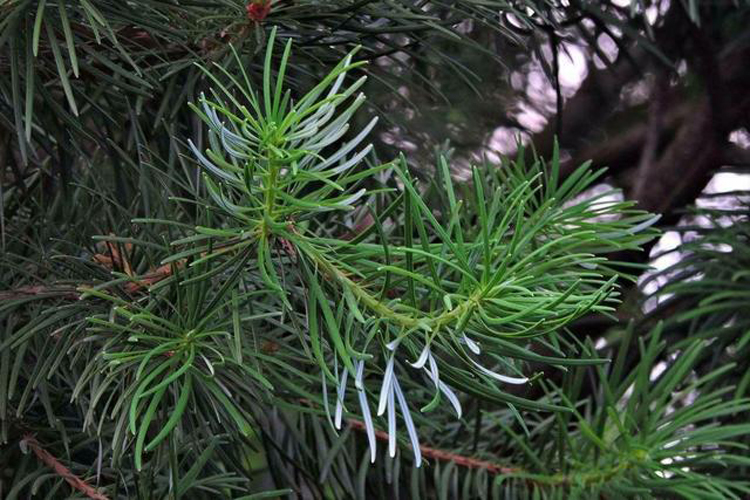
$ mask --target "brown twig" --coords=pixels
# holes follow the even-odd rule
[[[491,462],[453,453],[423,445],[420,445],[420,451],[425,458],[430,458],[443,461],[453,462],[460,466],[475,469],[483,469],[493,474],[512,474],[522,472],[521,469],[504,466]],[[364,422],[357,420],[349,420],[350,426],[354,429],[361,431],[366,429]],[[385,431],[375,430],[375,435],[377,439],[388,441],[388,435]]]
[[[166,264],[154,269],[142,276],[136,276],[131,267],[126,255],[122,255],[117,247],[107,242],[109,254],[94,254],[94,261],[111,269],[121,269],[134,280],[124,285],[125,290],[131,294],[151,286],[172,275],[172,266],[182,267],[187,263],[184,259],[171,264]],[[81,297],[76,287],[68,286],[51,286],[35,285],[6,290],[0,290],[0,301],[16,299],[33,296],[47,296],[51,298],[61,298],[75,301]],[[126,244],[126,251],[130,251],[131,247]]]
[[[56,474],[62,478],[73,488],[83,493],[89,498],[96,500],[109,500],[108,497],[100,493],[92,486],[74,474],[54,456],[45,450],[35,438],[30,435],[26,435],[21,443],[33,451],[37,459],[53,470]]]

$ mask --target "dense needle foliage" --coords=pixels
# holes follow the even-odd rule
[[[7,46],[12,72],[0,91],[18,157],[42,168],[15,183],[3,183],[0,337],[0,494],[4,498],[357,498],[740,498],[750,494],[748,440],[748,254],[747,212],[706,213],[710,221],[677,265],[663,272],[659,307],[675,311],[665,322],[655,313],[615,329],[601,343],[569,327],[588,314],[614,315],[623,289],[643,269],[618,259],[654,239],[657,219],[611,192],[592,191],[605,172],[586,163],[563,176],[557,147],[548,159],[520,146],[517,155],[460,172],[447,149],[437,151],[427,176],[403,154],[385,159],[370,142],[382,117],[367,106],[368,77],[400,82],[399,75],[381,76],[366,64],[397,38],[450,37],[458,15],[477,22],[493,18],[484,5],[468,1],[421,11],[407,2],[348,4],[320,12],[314,2],[256,2],[224,6],[252,23],[228,24],[207,7],[159,2],[42,2],[3,2],[0,47]],[[154,20],[130,47],[118,41],[139,7]],[[199,42],[189,23],[223,26],[227,33]],[[42,84],[50,71],[42,62],[56,66],[60,89]],[[267,5],[282,29],[264,27]],[[119,129],[118,113],[131,114],[130,130]],[[507,7],[521,23],[532,14]],[[156,94],[162,97],[158,108],[144,105]],[[359,27],[362,45],[350,47]]]

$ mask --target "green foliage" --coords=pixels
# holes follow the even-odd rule
[[[355,150],[375,121],[352,139],[324,156],[318,153],[337,140],[363,98],[353,96],[363,79],[343,87],[345,73],[352,69],[349,55],[319,85],[296,101],[270,80],[272,53],[269,47],[262,96],[258,96],[248,82],[233,81],[250,104],[242,106],[225,87],[223,92],[238,110],[234,113],[222,102],[203,101],[202,118],[210,125],[209,148],[205,155],[192,147],[206,170],[206,187],[214,204],[229,220],[229,228],[197,227],[197,233],[176,243],[201,241],[198,246],[175,254],[180,257],[203,254],[192,264],[225,259],[221,265],[236,269],[219,293],[233,287],[252,250],[259,281],[254,285],[278,295],[278,307],[288,314],[307,312],[297,323],[310,330],[296,332],[305,340],[327,381],[339,385],[335,421],[340,426],[347,376],[354,379],[375,459],[375,441],[363,374],[366,366],[385,371],[379,393],[378,416],[388,411],[391,456],[395,451],[395,405],[398,400],[418,463],[419,449],[411,413],[398,381],[407,355],[417,360],[411,365],[428,373],[436,389],[434,398],[422,411],[435,409],[443,392],[461,414],[460,404],[450,385],[492,400],[538,409],[553,409],[554,405],[525,400],[494,388],[490,380],[516,384],[528,382],[518,361],[531,359],[562,365],[582,362],[566,360],[553,333],[590,310],[609,311],[615,274],[600,253],[634,247],[646,239],[638,233],[655,219],[631,209],[627,203],[604,203],[596,199],[580,201],[573,199],[598,177],[584,166],[558,186],[556,158],[548,169],[540,160],[527,167],[522,158],[502,172],[475,168],[473,188],[458,199],[445,160],[441,160],[439,180],[424,193],[443,202],[429,209],[408,173],[404,160],[352,172],[371,147]],[[330,236],[331,218],[320,224],[320,212],[356,212],[355,202],[361,199],[364,206],[385,208],[358,211],[373,220],[369,227],[349,240]],[[547,333],[557,357],[536,356],[530,349],[535,338]],[[404,188],[357,188],[377,175],[402,184]],[[484,356],[497,370],[488,369],[475,359],[482,351],[476,341],[483,344]],[[614,214],[621,218],[594,224],[593,219]],[[283,76],[289,52],[288,44],[278,74]],[[349,99],[352,103],[339,116],[335,108]],[[307,303],[292,304],[301,289]],[[332,359],[343,370],[340,375],[331,370]]]
[[[169,245],[152,230],[139,237],[104,236],[109,248],[121,248],[109,260],[123,269],[111,279],[78,286],[80,302],[51,308],[7,334],[1,348],[12,351],[20,368],[26,348],[44,331],[64,332],[70,344],[62,351],[47,338],[37,353],[50,361],[35,365],[14,412],[19,417],[26,412],[30,392],[46,379],[66,378],[83,415],[83,429],[107,434],[113,468],[132,461],[136,471],[163,467],[159,457],[174,455],[191,432],[229,430],[235,440],[253,434],[253,414],[248,409],[264,403],[305,411],[325,411],[338,429],[348,400],[347,377],[352,377],[374,460],[376,456],[375,421],[369,408],[378,393],[378,416],[387,413],[390,456],[396,453],[396,403],[405,423],[418,467],[420,452],[413,410],[434,411],[443,394],[461,416],[461,403],[451,387],[523,408],[565,410],[551,402],[525,400],[504,391],[492,381],[525,384],[524,361],[533,360],[561,366],[600,361],[568,358],[564,351],[573,347],[555,332],[589,310],[610,311],[616,274],[600,254],[637,245],[649,236],[637,234],[655,220],[620,203],[575,199],[598,176],[583,166],[568,181],[557,183],[558,162],[525,164],[523,156],[502,170],[474,168],[474,184],[457,194],[443,157],[437,182],[419,192],[403,160],[356,169],[371,148],[356,149],[372,125],[339,147],[335,146],[363,98],[354,94],[364,79],[346,83],[346,74],[356,68],[349,55],[310,92],[295,100],[282,86],[291,45],[287,44],[276,82],[272,82],[272,42],[267,52],[261,96],[244,77],[221,89],[213,103],[202,99],[200,114],[209,125],[209,150],[204,153],[192,146],[205,171],[205,196],[192,217],[206,222],[193,230],[182,221],[138,220],[183,234]],[[169,276],[140,293],[149,277],[133,269],[133,263],[152,272],[161,255],[161,266],[170,265]],[[372,223],[347,238],[330,231],[369,214]],[[259,342],[284,342],[283,355],[263,355]],[[549,347],[556,356],[540,356],[531,349],[537,341]],[[336,410],[329,411],[327,384],[335,386]],[[436,208],[429,209],[422,198],[436,198]],[[235,113],[221,100],[222,96],[236,107]],[[63,363],[62,355],[78,362]]]
[[[273,0],[268,18],[261,23],[249,19],[246,2],[235,0],[177,3],[165,0],[109,1],[3,0],[0,4],[0,118],[3,130],[11,131],[24,166],[50,163],[66,182],[72,175],[75,159],[89,156],[93,145],[101,148],[114,164],[112,172],[122,184],[125,179],[116,164],[135,160],[141,148],[154,149],[169,164],[178,161],[168,153],[197,132],[184,104],[195,99],[207,86],[195,64],[214,60],[236,73],[243,66],[254,78],[262,76],[262,67],[253,63],[266,44],[265,21],[270,21],[300,40],[300,57],[291,62],[298,70],[297,85],[319,75],[318,69],[336,61],[356,43],[364,45],[364,57],[387,59],[397,51],[425,60],[427,56],[420,47],[445,40],[460,41],[482,51],[481,46],[460,35],[455,26],[458,20],[467,16],[490,27],[502,36],[517,40],[519,36],[496,22],[500,11],[514,12],[521,20],[529,16],[504,2],[495,1],[480,5],[466,0],[447,7],[443,2],[429,2],[418,7],[410,1],[388,2],[321,2],[314,0],[287,2]],[[456,76],[460,67],[449,57],[430,51],[429,58],[450,67]],[[401,79],[383,71],[376,73],[379,80],[392,87]],[[230,44],[240,53],[240,66],[235,66]],[[122,116],[128,117],[128,128],[122,129]]]
[[[1,91],[12,107],[17,144],[31,157],[31,137],[55,144],[48,123],[69,123],[73,141],[59,141],[90,160],[128,159],[113,169],[134,195],[118,194],[106,169],[83,168],[67,191],[48,191],[35,174],[3,192],[2,302],[0,306],[0,497],[78,495],[30,446],[32,436],[74,475],[96,485],[110,498],[270,498],[278,496],[341,498],[563,498],[630,497],[739,498],[750,493],[747,481],[746,319],[742,313],[747,235],[743,225],[715,229],[681,264],[682,272],[712,277],[703,288],[677,278],[662,291],[685,301],[685,312],[654,328],[632,325],[601,350],[567,328],[588,313],[612,314],[619,301],[619,281],[635,280],[609,253],[638,249],[655,236],[656,217],[614,199],[615,192],[589,195],[604,173],[585,164],[563,179],[557,150],[548,161],[520,148],[516,158],[473,167],[461,181],[452,173],[450,151],[437,155],[433,176],[419,176],[403,155],[383,163],[367,140],[378,119],[358,125],[355,113],[364,111],[365,63],[378,43],[363,40],[314,83],[309,61],[325,51],[307,43],[314,24],[300,13],[318,12],[315,2],[279,6],[279,24],[301,32],[294,51],[285,30],[236,25],[238,36],[214,57],[195,57],[196,27],[224,25],[203,6],[162,2],[80,3],[10,2],[0,6],[11,13],[0,22],[0,44],[25,61]],[[347,32],[420,33],[423,26],[442,33],[445,16],[464,8],[480,20],[495,3],[459,2],[434,18],[397,4],[370,3],[332,8],[323,25],[351,22]],[[33,99],[54,99],[36,75],[56,71],[28,63],[49,47],[67,105],[42,118]],[[120,44],[122,32],[139,9],[157,19],[148,35],[158,48]],[[98,142],[113,149],[89,155],[84,137],[101,126],[93,116],[107,100],[118,101]],[[98,68],[96,60],[113,70],[93,99],[87,83],[69,77]],[[146,110],[137,95],[166,84],[159,110]],[[141,115],[130,132],[117,129],[116,118],[124,108]],[[737,354],[729,363],[707,355],[709,344]],[[162,66],[149,58],[169,55],[166,39],[183,56]],[[138,161],[121,154],[121,138],[138,149]],[[265,44],[263,64],[251,64],[249,54]],[[732,243],[732,254],[705,247],[705,243]],[[375,13],[387,21],[378,29],[368,22]],[[220,4],[242,16],[242,4]],[[166,119],[172,107],[185,121]],[[209,59],[215,62],[195,69],[193,62]],[[81,20],[88,30],[65,28]],[[178,106],[192,98],[191,114]],[[340,48],[354,41],[340,33]]]
[[[228,0],[177,3],[165,0],[101,1],[1,0],[0,9],[0,143],[7,141],[19,155],[18,172],[42,169],[42,178],[64,185],[74,180],[80,167],[90,161],[100,163],[117,184],[115,195],[120,203],[139,192],[138,180],[124,173],[124,165],[143,161],[146,155],[174,170],[182,167],[179,154],[188,138],[200,137],[200,129],[184,103],[194,101],[213,84],[195,65],[216,62],[236,76],[242,67],[255,82],[262,78],[263,66],[259,61],[268,41],[266,24],[277,26],[284,35],[298,40],[296,56],[288,62],[296,71],[289,83],[296,89],[305,89],[356,45],[361,45],[360,59],[379,62],[367,69],[377,84],[370,87],[401,107],[416,107],[410,97],[394,92],[403,85],[434,101],[447,101],[455,91],[468,88],[478,93],[479,76],[456,56],[457,51],[468,51],[503,66],[503,58],[466,33],[466,25],[481,27],[492,39],[512,45],[529,46],[537,54],[542,53],[537,35],[586,17],[621,26],[628,37],[640,38],[633,26],[644,25],[642,14],[651,3],[633,4],[631,21],[610,5],[554,5],[544,1],[526,1],[521,5],[501,0],[441,2],[339,0],[335,2],[270,0],[270,13],[261,22],[249,19],[246,1]],[[402,119],[393,112],[383,120],[397,123]],[[447,83],[438,83],[433,74],[438,70]],[[392,105],[382,100],[376,104],[381,108]],[[239,65],[232,51],[232,45],[239,56]]]

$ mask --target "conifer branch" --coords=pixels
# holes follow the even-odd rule
[[[54,456],[43,448],[39,442],[31,435],[27,434],[21,442],[21,446],[28,447],[33,452],[37,459],[53,470],[56,474],[62,478],[73,488],[84,494],[89,498],[93,500],[109,500],[108,497],[100,493],[92,486],[85,481],[74,474]]]
[[[504,466],[496,463],[435,448],[422,444],[420,448],[423,457],[448,462],[453,462],[462,467],[474,469],[483,469],[493,474],[516,474],[523,471],[519,468]],[[352,428],[361,431],[366,431],[366,426],[364,422],[354,419],[350,419],[349,423]],[[382,441],[388,441],[388,433],[380,430],[375,430],[375,436]]]

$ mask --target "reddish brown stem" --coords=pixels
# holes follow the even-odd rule
[[[22,442],[27,447],[32,450],[37,459],[53,470],[56,474],[62,478],[73,488],[86,495],[88,498],[96,500],[109,500],[108,497],[100,493],[92,486],[74,474],[54,456],[45,450],[35,438],[30,435],[26,435]]]
[[[493,474],[511,474],[521,472],[521,469],[504,466],[491,462],[453,453],[423,445],[419,445],[423,457],[437,460],[453,462],[462,467],[477,469],[483,469]],[[363,432],[366,428],[364,422],[356,420],[349,420],[350,427]],[[388,435],[385,431],[375,430],[375,435],[377,439],[388,441]]]

